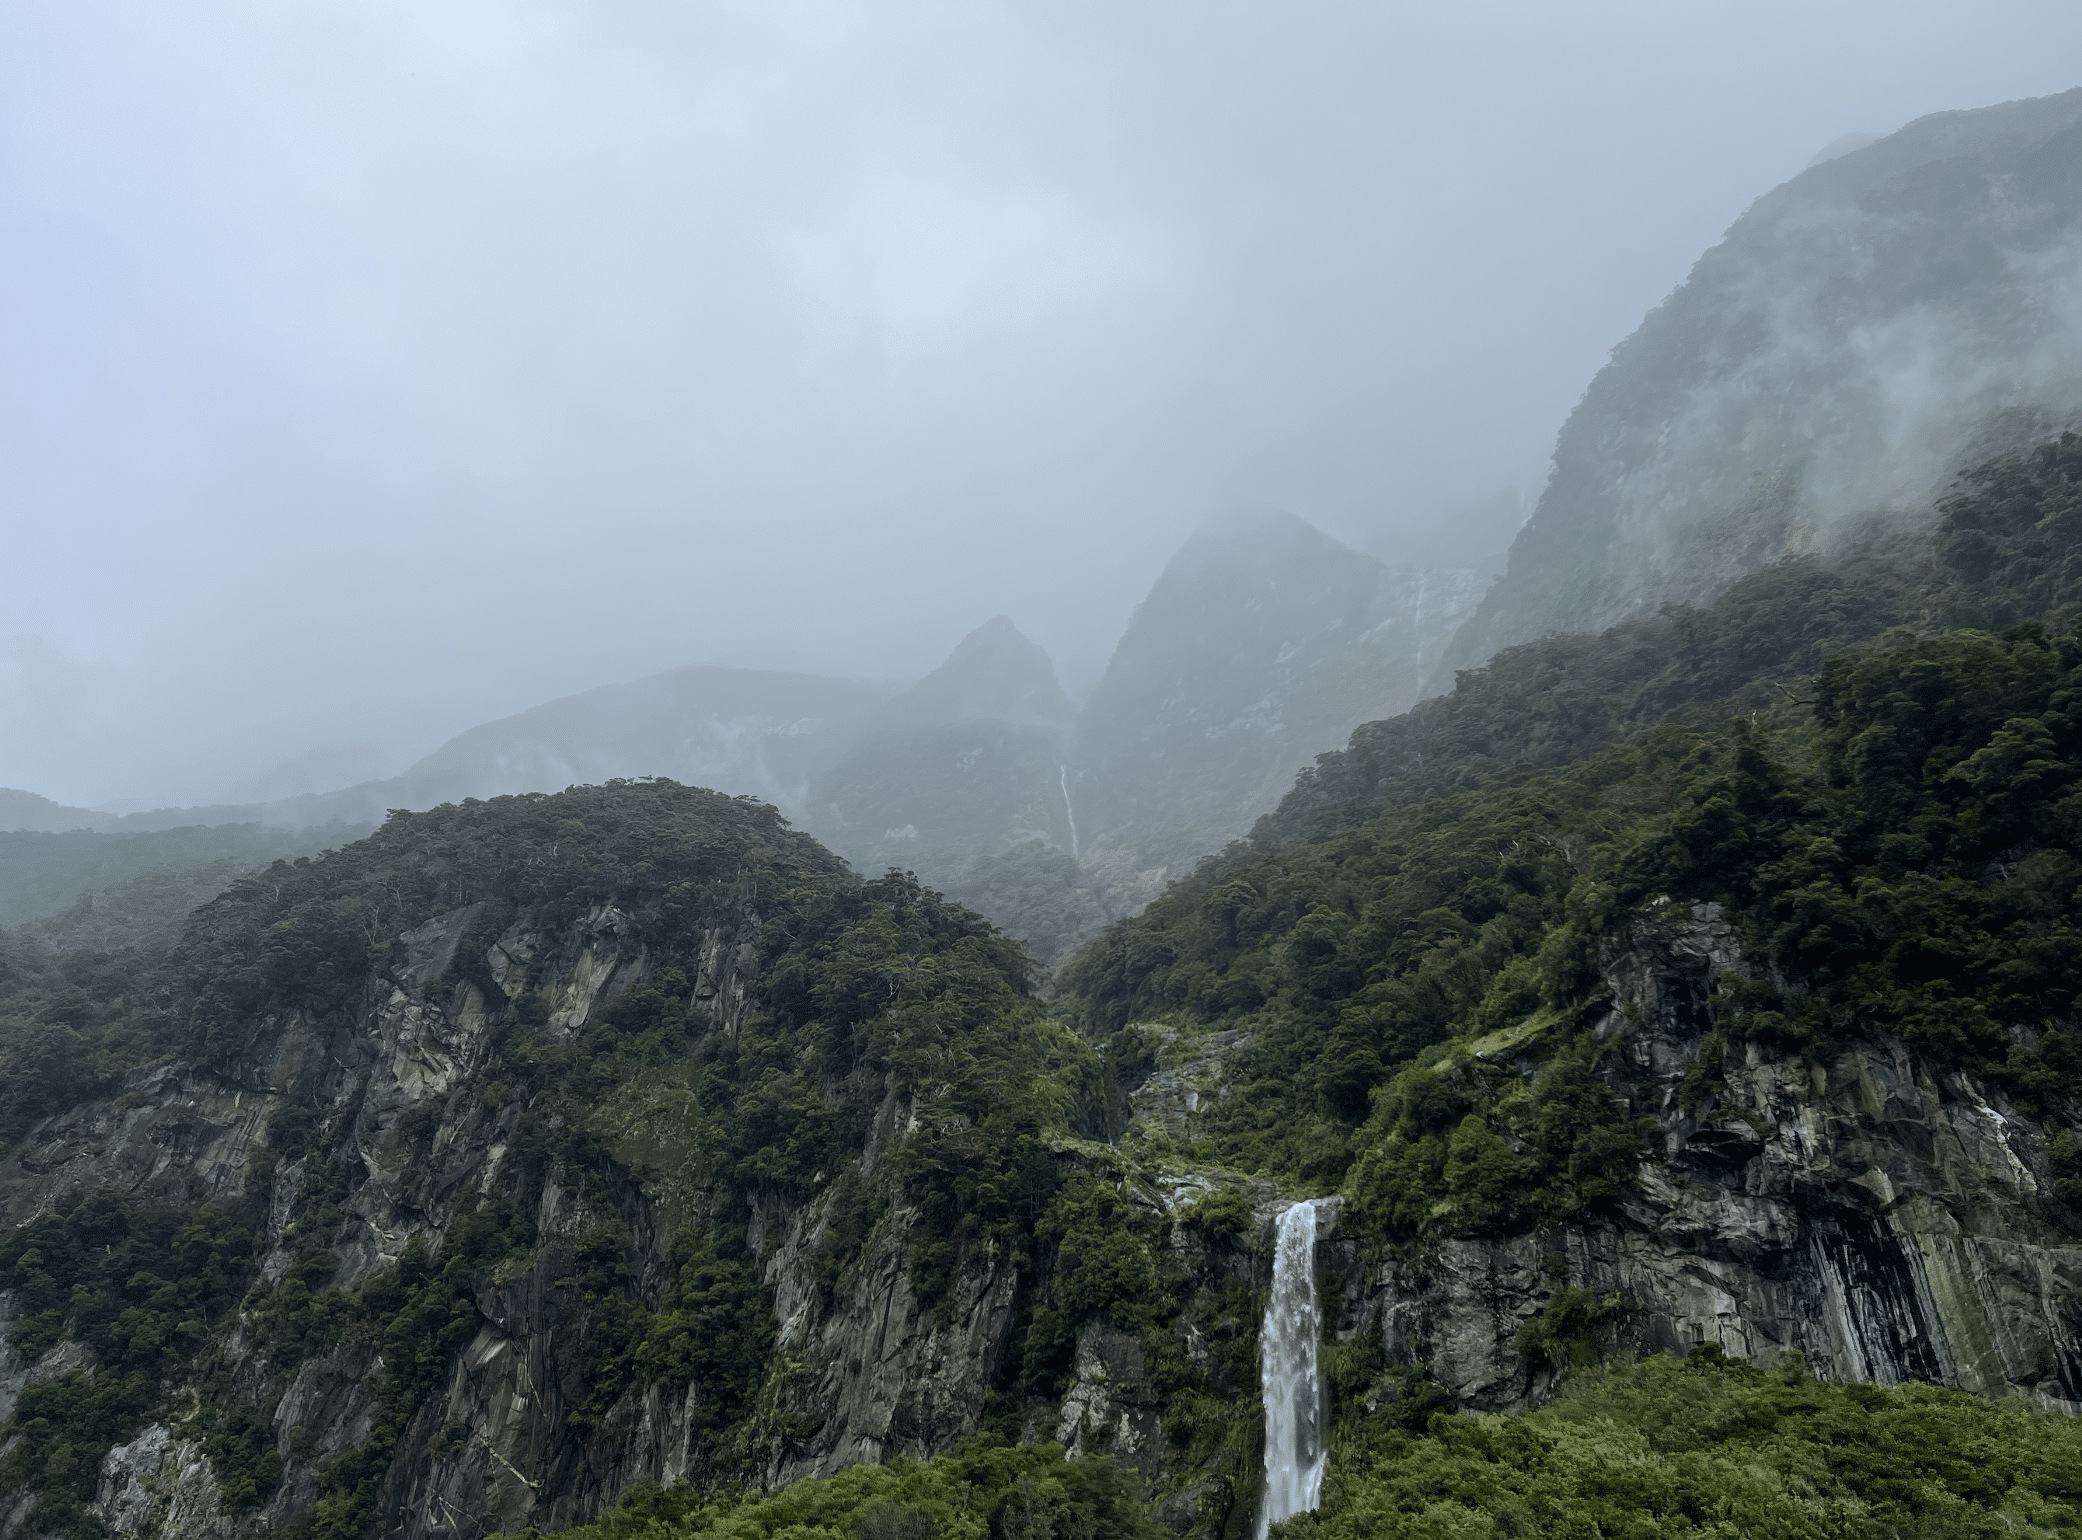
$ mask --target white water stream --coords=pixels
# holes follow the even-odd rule
[[[1067,765],[1059,765],[1059,781],[1065,806],[1071,845],[1071,854],[1074,860],[1080,856],[1079,843],[1073,805],[1067,781]]]
[[[1265,1412],[1264,1493],[1256,1534],[1265,1540],[1273,1523],[1318,1507],[1325,1461],[1324,1398],[1318,1359],[1321,1318],[1314,1264],[1317,1209],[1312,1201],[1295,1202],[1279,1217],[1271,1294],[1261,1333],[1261,1371]]]

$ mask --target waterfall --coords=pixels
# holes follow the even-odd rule
[[[1293,1203],[1279,1217],[1271,1294],[1261,1334],[1262,1387],[1265,1410],[1264,1494],[1256,1535],[1265,1540],[1273,1523],[1318,1506],[1325,1459],[1324,1400],[1318,1361],[1321,1316],[1313,1261],[1317,1214],[1313,1201]]]
[[[1059,782],[1065,806],[1073,859],[1080,857],[1079,845],[1072,801],[1067,779],[1067,765],[1059,765]]]

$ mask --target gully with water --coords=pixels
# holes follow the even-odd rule
[[[1265,1413],[1265,1487],[1256,1536],[1265,1540],[1273,1523],[1318,1506],[1325,1461],[1324,1397],[1318,1359],[1321,1318],[1314,1263],[1317,1210],[1312,1201],[1290,1205],[1279,1217],[1271,1293],[1261,1335],[1262,1384]]]

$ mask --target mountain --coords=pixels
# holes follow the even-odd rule
[[[862,719],[893,691],[889,685],[795,673],[697,666],[590,691],[466,731],[408,769],[394,784],[415,808],[464,797],[544,790],[635,775],[659,775],[757,797],[789,810],[801,807],[812,774],[838,752]]]
[[[1342,745],[1356,725],[1403,711],[1422,694],[1437,644],[1479,597],[1477,573],[1398,572],[1341,544],[1289,514],[1240,516],[1204,531],[1179,550],[1138,608],[1075,727],[1075,803],[1085,851],[1130,891],[1244,833],[1316,755]]]
[[[1493,587],[1483,573],[1396,571],[1280,514],[1237,519],[1188,541],[1138,608],[1093,696],[1071,720],[1050,668],[1005,620],[968,639],[928,688],[749,670],[689,668],[573,696],[464,733],[398,777],[326,794],[255,805],[106,815],[0,793],[0,822],[22,830],[128,832],[229,825],[374,827],[388,809],[653,773],[768,800],[869,869],[912,867],[1009,926],[1049,962],[1250,826],[1312,762],[1364,723],[1389,721],[1463,668],[1546,633],[1586,634],[1646,619],[1665,604],[1700,605],[1787,555],[1849,552],[1874,520],[1925,518],[1954,473],[2070,420],[2082,399],[2082,92],[1923,119],[1872,143],[1843,145],[1751,207],[1603,368],[1558,436],[1551,480]],[[81,870],[67,879],[41,853],[34,887],[44,915],[95,887],[99,847],[77,842]],[[1532,705],[1561,743],[1590,729]]]
[[[397,813],[363,842],[240,881],[201,910],[165,960],[89,958],[43,971],[1,956],[0,1055],[0,1490],[25,1534],[450,1534],[456,1512],[503,1530],[573,1523],[640,1480],[767,1485],[872,1459],[938,1452],[979,1427],[1000,1384],[1016,1431],[1026,1401],[1005,1339],[1034,1319],[1035,1214],[1100,1193],[1094,1162],[1069,1144],[1068,1109],[1104,1099],[1096,1058],[1024,992],[1025,959],[980,921],[900,876],[865,882],[764,804],[653,780]],[[1058,1373],[1060,1327],[1030,1350],[1035,1375]]]
[[[1783,222],[1786,306],[1849,384],[1743,371],[1757,337],[1700,302],[1665,379],[1624,349],[1605,441],[1579,425],[1506,579],[1550,609],[1438,694],[1410,580],[1278,516],[1208,530],[1168,568],[1074,718],[1041,652],[998,619],[909,691],[815,680],[787,698],[734,675],[641,685],[484,732],[439,774],[538,777],[663,754],[766,777],[870,856],[909,848],[1071,946],[1076,893],[1105,904],[1228,841],[1064,960],[1041,999],[1029,957],[981,916],[902,871],[867,878],[765,801],[646,778],[396,811],[364,839],[234,877],[165,947],[113,946],[90,924],[0,941],[0,1540],[458,1540],[587,1526],[577,1538],[1259,1535],[1293,1509],[1285,1534],[2056,1535],[2082,1516],[2082,432],[2006,442],[2058,403],[2018,314],[2032,264],[1974,265],[2046,235],[2067,97],[1926,122],[1821,164],[1785,189],[1863,189],[1834,228],[1863,240],[1870,211],[1950,210],[1969,230],[1925,232],[1951,286],[1882,241],[1833,303],[1871,320],[1857,340],[1801,282],[1833,204]],[[1882,502],[1828,498],[1871,420],[1856,349],[1886,351],[1889,284],[1906,271],[1950,369],[1961,315],[2013,355],[2016,395],[1945,375],[1932,431]],[[1997,164],[2013,168],[2012,248],[1973,228]],[[1727,503],[1753,452],[1787,469],[1780,502]],[[1568,478],[1609,454],[1603,504]],[[1786,421],[1749,402],[1785,379]],[[1732,434],[1714,462],[1701,401]],[[93,830],[15,836],[100,848]]]
[[[0,830],[43,833],[61,833],[79,830],[106,832],[119,826],[116,815],[62,805],[34,793],[16,789],[0,788]]]
[[[146,831],[202,824],[249,822],[297,826],[339,823],[377,824],[391,806],[422,809],[450,801],[643,775],[683,778],[798,809],[813,771],[840,753],[859,720],[898,686],[786,672],[699,666],[590,690],[464,731],[393,778],[268,803],[134,812],[106,825],[118,831]]]
[[[964,638],[941,667],[878,707],[841,758],[820,773],[805,800],[804,822],[864,872],[895,866],[935,875],[950,873],[974,858],[1032,840],[1075,854],[1076,839],[1067,792],[1067,747],[1073,713],[1046,652],[1021,635],[1010,619],[1000,615]]]
[[[1392,1369],[1418,1364],[1443,1405],[1521,1407],[1577,1357],[1695,1348],[1767,1368],[1786,1352],[1827,1380],[1946,1384],[2082,1413],[2082,1319],[2069,1302],[2082,1276],[2082,938],[2074,923],[2082,860],[2082,729],[2066,711],[2082,681],[2082,435],[1978,468],[1912,536],[1873,531],[1835,567],[1804,557],[1752,574],[1712,605],[1524,645],[1319,764],[1251,834],[1101,937],[1058,974],[1057,1006],[1144,1087],[1130,1099],[1165,1125],[1149,1156],[1269,1174],[1343,1203],[1319,1263],[1338,1341],[1378,1331],[1348,1375],[1355,1454],[1371,1417],[1418,1392]]]
[[[361,842],[245,877],[198,910],[170,953],[0,951],[0,1485],[15,1534],[207,1540],[543,1531],[596,1520],[598,1536],[770,1533],[1255,1533],[1267,1440],[1260,1366],[1302,1348],[1321,1362],[1291,1386],[1336,1463],[1320,1525],[1359,1535],[1440,1469],[1484,1477],[1428,1501],[1476,1529],[1586,1482],[1610,1531],[1643,1532],[1678,1499],[1766,1534],[1889,1534],[1931,1510],[1977,1534],[2066,1520],[2082,1379],[2082,943],[2073,921],[2082,868],[2081,436],[1982,468],[1916,533],[1767,568],[1710,605],[1524,646],[1323,760],[1252,832],[1081,952],[1044,1006],[1017,947],[903,874],[865,880],[765,804],[652,779],[399,812]],[[1008,628],[991,627],[908,713],[926,729],[1039,672]],[[1685,1354],[1597,1375],[1600,1359]]]
[[[130,928],[163,944],[177,938],[187,911],[224,889],[235,877],[279,860],[317,854],[324,846],[346,843],[366,831],[358,827],[289,828],[250,824],[187,827],[146,833],[110,834],[81,829],[60,833],[11,831],[0,834],[0,926],[42,928],[57,925],[83,937],[86,931],[102,932],[103,945],[132,944],[117,934]]]
[[[818,776],[803,812],[804,824],[864,872],[907,869],[1020,939],[1038,964],[1050,967],[1121,912],[1078,859],[1080,842],[1071,795],[1070,739],[1075,715],[1047,655],[1001,615],[966,637],[939,669],[877,710],[841,759]]]
[[[863,870],[910,869],[1023,939],[1045,966],[1154,894],[1166,874],[1241,834],[1315,755],[1341,744],[1354,727],[1414,702],[1480,587],[1476,572],[1394,571],[1284,514],[1234,521],[1190,540],[1154,585],[1082,713],[1066,699],[1047,655],[1001,615],[964,638],[941,667],[911,686],[743,669],[693,667],[581,693],[464,732],[394,778],[252,806],[159,810],[120,817],[63,809],[25,793],[0,807],[30,827],[93,827],[102,843],[75,837],[29,850],[0,835],[0,914],[16,922],[47,915],[150,867],[161,896],[190,879],[165,866],[182,852],[226,882],[238,854],[198,829],[258,826],[288,855],[374,828],[388,810],[654,775],[769,801]],[[162,838],[157,846],[119,847],[142,833]],[[137,906],[104,902],[111,918]]]
[[[1922,118],[1896,133],[1821,162],[1758,200],[1610,358],[1560,432],[1548,485],[1511,551],[1506,572],[1456,639],[1450,662],[1464,667],[1547,632],[1592,632],[1667,602],[1701,602],[1777,556],[1824,548],[1864,517],[1922,510],[1959,469],[2074,420],[2082,390],[2082,89],[2056,96]]]
[[[0,855],[0,926],[47,922],[84,901],[97,917],[77,916],[67,924],[91,926],[112,946],[163,940],[180,919],[167,905],[212,896],[250,866],[352,840],[378,825],[391,808],[425,809],[447,802],[647,775],[674,777],[765,800],[799,814],[812,776],[843,753],[860,724],[897,687],[863,681],[754,670],[696,666],[563,698],[461,733],[398,776],[331,792],[247,805],[155,810],[120,817],[64,807],[25,792],[0,792]]]

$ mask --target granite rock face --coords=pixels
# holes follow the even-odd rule
[[[548,1040],[580,1032],[655,968],[629,916],[602,902],[554,926],[526,915],[493,935],[477,905],[442,914],[395,939],[351,1021],[268,1015],[100,1101],[50,1119],[0,1163],[0,1214],[12,1224],[99,1189],[179,1208],[240,1197],[265,1216],[257,1266],[273,1282],[295,1265],[293,1227],[311,1216],[329,1160],[351,1169],[329,1246],[339,1288],[382,1277],[417,1241],[437,1252],[479,1198],[527,1200],[536,1244],[479,1282],[467,1325],[383,1466],[368,1533],[440,1540],[585,1522],[637,1481],[710,1480],[705,1384],[632,1381],[611,1405],[585,1414],[588,1313],[574,1258],[605,1227],[630,1238],[622,1262],[638,1296],[659,1299],[671,1273],[675,1230],[708,1220],[709,1189],[689,1163],[685,1088],[667,1064],[632,1081],[591,1129],[615,1164],[578,1171],[517,1146],[521,1108],[491,1086],[502,996],[537,1001]],[[1317,1252],[1326,1316],[1343,1339],[1376,1333],[1391,1359],[1417,1363],[1461,1406],[1491,1411],[1532,1405],[1552,1388],[1553,1370],[1522,1346],[1521,1331],[1564,1286],[1607,1300],[1605,1345],[1646,1352],[1708,1343],[1762,1364],[1796,1349],[1825,1377],[1886,1383],[1921,1378],[2082,1412],[2082,1250],[2049,1217],[2046,1135],[1986,1086],[1923,1071],[1905,1045],[1876,1039],[1821,1067],[1735,1052],[1698,1091],[1713,988],[1747,967],[1733,931],[1714,907],[1662,905],[1641,915],[1604,957],[1608,1085],[1660,1139],[1621,1209],[1582,1227],[1411,1246],[1370,1230],[1367,1215],[1324,1201]],[[745,1242],[771,1292],[775,1345],[752,1435],[755,1479],[769,1486],[867,1461],[938,1453],[982,1426],[1026,1332],[1021,1273],[1011,1257],[973,1256],[929,1300],[920,1296],[922,1218],[899,1199],[836,1284],[817,1273],[841,1178],[870,1179],[922,1113],[892,1088],[853,1160],[806,1202],[756,1196]],[[1268,1182],[1178,1163],[1199,1116],[1224,1096],[1224,1061],[1242,1037],[1154,1030],[1144,1036],[1154,1060],[1123,1093],[1114,1145],[1064,1137],[1053,1156],[1118,1192],[1189,1280],[1175,1345],[1248,1438],[1257,1391],[1246,1351],[1268,1280],[1270,1226],[1287,1198]],[[366,1445],[383,1412],[384,1343],[351,1334],[278,1364],[262,1332],[238,1325],[221,1352],[231,1383],[266,1415],[282,1478],[258,1502],[237,1506],[198,1431],[175,1415],[98,1452],[97,1514],[112,1534],[145,1540],[246,1540],[291,1529],[321,1496],[323,1472]],[[1179,1532],[1230,1536],[1249,1526],[1254,1452],[1232,1442],[1226,1467],[1193,1464],[1147,1338],[1102,1313],[1078,1322],[1056,1394],[1013,1409],[1024,1436],[1113,1453],[1140,1471]],[[707,1033],[737,1033],[757,999],[755,916],[708,914],[687,996]],[[289,1104],[321,1110],[341,1136],[270,1169],[259,1160],[271,1118]],[[67,1339],[31,1363],[0,1349],[0,1415],[36,1380],[97,1371],[90,1351]],[[1173,1221],[1223,1187],[1245,1196],[1226,1232]],[[0,1493],[0,1533],[32,1540],[35,1506]],[[1505,1067],[1528,1039],[1505,1032],[1496,1053]]]
[[[1615,1094],[1659,1129],[1662,1145],[1616,1222],[1495,1239],[1449,1240],[1409,1252],[1375,1246],[1360,1216],[1345,1214],[1318,1242],[1326,1287],[1336,1289],[1340,1335],[1379,1331],[1391,1357],[1420,1363],[1460,1404],[1483,1411],[1525,1408],[1550,1388],[1552,1371],[1521,1348],[1520,1331],[1563,1286],[1613,1301],[1606,1344],[1636,1351],[1685,1351],[1703,1343],[1766,1367],[1796,1350],[1822,1378],[1889,1385],[1913,1378],[1990,1394],[2020,1393],[2044,1406],[2082,1414],[2082,1247],[2046,1218],[2047,1135],[1989,1089],[1956,1072],[1932,1077],[1899,1041],[1876,1040],[1821,1066],[1766,1058],[1753,1048],[1728,1059],[1708,1100],[1687,1111],[1680,1092],[1712,1033],[1704,1003],[1717,978],[1744,968],[1734,936],[1713,904],[1651,911],[1604,964],[1612,1005],[1600,1031],[1620,1047],[1607,1072]]]
[[[1836,532],[1866,517],[1926,509],[1957,471],[2075,420],[2082,393],[2082,89],[2058,95],[1923,118],[1884,138],[1818,164],[1757,200],[1601,369],[1559,434],[1549,481],[1498,582],[1452,645],[1451,666],[1477,666],[1501,648],[1552,632],[1596,631],[1669,602],[1701,602],[1778,556],[1827,549]]]
[[[536,1001],[543,1041],[569,1041],[655,970],[628,914],[601,903],[559,927],[525,916],[488,941],[480,904],[447,912],[396,937],[350,1022],[268,1015],[212,1040],[197,1058],[140,1075],[120,1096],[52,1117],[0,1163],[0,1223],[16,1224],[82,1195],[115,1190],[143,1203],[185,1210],[248,1196],[275,1114],[294,1105],[343,1130],[342,1137],[268,1172],[257,1270],[273,1285],[293,1267],[292,1227],[311,1218],[323,1162],[348,1168],[328,1287],[351,1290],[381,1276],[417,1242],[439,1256],[457,1220],[482,1199],[527,1200],[535,1245],[477,1289],[471,1328],[404,1429],[382,1475],[367,1532],[407,1540],[448,1540],[585,1522],[634,1483],[714,1480],[702,1435],[713,1420],[701,1380],[669,1386],[637,1380],[604,1412],[585,1416],[588,1312],[573,1260],[586,1238],[609,1226],[636,1239],[624,1262],[640,1297],[659,1299],[672,1273],[675,1229],[709,1222],[712,1195],[681,1132],[688,1096],[670,1067],[637,1080],[600,1113],[594,1132],[614,1158],[613,1179],[557,1164],[524,1180],[520,1103],[501,1100],[495,1044],[507,1000]],[[803,1206],[755,1196],[746,1243],[772,1293],[776,1333],[770,1394],[753,1431],[756,1479],[770,1486],[868,1461],[932,1455],[975,1430],[1014,1335],[1017,1273],[1010,1260],[958,1272],[940,1298],[921,1301],[914,1280],[920,1216],[899,1204],[834,1289],[817,1277],[815,1254],[842,1174],[864,1184],[915,1121],[917,1110],[891,1091],[849,1173],[834,1171],[824,1197]],[[113,1535],[161,1540],[237,1540],[289,1531],[323,1494],[323,1473],[367,1443],[382,1414],[383,1344],[353,1333],[279,1366],[260,1337],[239,1326],[223,1352],[238,1389],[267,1411],[282,1478],[261,1503],[235,1509],[200,1441],[181,1424],[154,1423],[101,1454],[96,1514]],[[756,1002],[757,917],[743,910],[716,917],[702,936],[687,999],[708,1033],[736,1035]],[[31,1364],[0,1344],[0,1422],[27,1383],[96,1368],[91,1351],[69,1338]],[[0,1498],[0,1535],[36,1537],[34,1503]],[[463,949],[482,949],[476,966],[456,969]]]
[[[147,1203],[185,1208],[238,1198],[276,1112],[292,1103],[347,1120],[341,1146],[277,1164],[269,1178],[260,1272],[272,1283],[291,1265],[286,1232],[310,1213],[312,1179],[322,1158],[344,1159],[353,1176],[332,1246],[333,1286],[350,1290],[392,1266],[416,1240],[436,1251],[469,1199],[523,1193],[513,1141],[521,1107],[484,1094],[495,1022],[480,984],[454,982],[451,966],[479,916],[471,905],[397,937],[389,966],[368,980],[358,1021],[324,1027],[296,1015],[263,1019],[194,1062],[143,1075],[117,1101],[88,1104],[47,1122],[0,1164],[0,1214],[15,1224],[81,1194],[113,1189]],[[585,1307],[570,1285],[576,1243],[611,1218],[640,1238],[629,1264],[641,1288],[655,1294],[669,1273],[672,1228],[698,1215],[699,1184],[675,1179],[671,1085],[635,1087],[600,1132],[647,1175],[608,1190],[580,1173],[551,1168],[531,1209],[537,1243],[527,1264],[503,1269],[475,1300],[475,1329],[411,1420],[382,1479],[371,1530],[403,1540],[566,1526],[587,1519],[636,1480],[669,1483],[702,1475],[703,1387],[637,1385],[589,1426],[572,1419],[584,1398]],[[900,1454],[929,1455],[974,1429],[1011,1321],[1012,1272],[964,1275],[931,1311],[910,1290],[910,1225],[900,1213],[827,1311],[804,1256],[825,1216],[814,1204],[799,1213],[761,1207],[749,1240],[775,1290],[781,1348],[792,1365],[763,1465],[774,1483]],[[283,1478],[263,1504],[230,1513],[206,1453],[179,1428],[157,1423],[102,1455],[98,1515],[115,1535],[226,1539],[287,1530],[320,1494],[320,1473],[369,1439],[386,1370],[378,1345],[350,1338],[281,1369],[240,1329],[226,1352],[238,1384],[271,1413]],[[557,932],[524,919],[489,944],[480,975],[543,1002],[548,1039],[573,1035],[652,969],[625,916],[602,904]],[[751,1007],[754,920],[707,931],[690,998],[713,1032],[734,1033]],[[33,1365],[0,1348],[0,1418],[28,1382],[95,1367],[90,1352],[68,1339]],[[911,1112],[892,1097],[859,1164],[869,1173]],[[36,1535],[33,1505],[0,1521],[9,1537]]]

